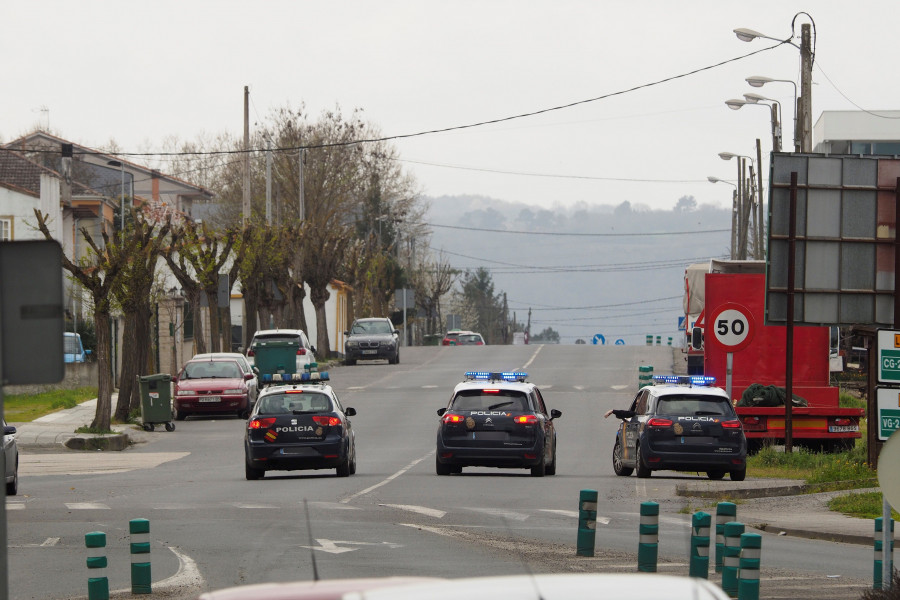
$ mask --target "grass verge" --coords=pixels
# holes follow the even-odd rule
[[[73,407],[80,403],[97,397],[98,388],[89,386],[68,390],[59,390],[35,394],[4,395],[4,416],[7,422],[28,422],[55,411]]]

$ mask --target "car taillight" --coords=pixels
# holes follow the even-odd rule
[[[276,417],[266,417],[268,418],[255,419],[251,420],[248,424],[248,429],[266,429],[272,426],[276,421]]]
[[[312,417],[312,420],[319,425],[326,426],[336,426],[341,424],[341,421],[339,417],[331,416],[317,415]]]
[[[498,389],[482,389],[481,392],[483,393],[487,393],[496,394],[500,392],[500,390]]]
[[[837,418],[833,419],[833,424],[840,426],[846,426],[854,424],[852,423],[854,422],[850,419],[846,418]]]
[[[721,424],[723,428],[730,429],[741,429],[741,421],[736,419],[734,420],[723,421]]]
[[[663,418],[657,418],[655,417],[650,419],[646,424],[650,427],[657,427],[662,428],[671,427],[673,423],[672,420]]]
[[[522,415],[514,417],[514,422],[518,424],[522,424],[529,425],[536,424],[538,420],[536,415]]]
[[[297,351],[297,355],[305,355],[306,353],[306,349],[304,348],[299,348]]]
[[[442,418],[443,423],[451,424],[462,423],[465,419],[465,417],[461,415],[449,413],[446,413]]]

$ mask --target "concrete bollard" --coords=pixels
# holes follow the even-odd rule
[[[109,585],[106,570],[108,566],[106,552],[106,534],[102,532],[92,532],[85,534],[85,545],[87,549],[86,565],[89,570],[88,585],[88,600],[109,600]]]
[[[735,599],[738,595],[738,575],[741,546],[741,535],[744,533],[745,527],[742,523],[734,522],[729,522],[724,525],[725,548],[723,563],[721,588],[731,597]]]
[[[873,589],[883,589],[883,566],[885,562],[883,550],[883,517],[879,517],[875,519],[874,552]],[[890,534],[891,542],[888,550],[889,554],[889,572],[893,573],[893,556],[894,544],[893,540],[894,524],[894,520],[890,518]]]
[[[652,346],[653,342],[653,335],[646,335],[646,345],[648,346]]]
[[[654,367],[651,365],[640,365],[638,368],[639,372],[638,379],[638,389],[648,385],[652,385],[653,379],[653,375]]]
[[[697,511],[692,518],[692,533],[691,537],[689,573],[690,577],[696,577],[706,579],[708,578],[710,535],[711,515],[702,511]]]
[[[761,546],[762,536],[754,533],[743,533],[740,537],[740,548],[737,597],[741,600],[759,600]]]
[[[151,577],[149,519],[134,519],[129,522],[129,531],[131,538],[130,549],[131,557],[131,588],[132,594],[151,594]]]
[[[595,550],[596,518],[596,514],[598,495],[597,490],[581,490],[579,501],[579,520],[577,538],[577,556],[584,556],[593,557]]]
[[[715,552],[715,573],[722,573],[724,551],[724,527],[725,523],[736,520],[736,504],[728,502],[718,502],[716,509],[716,533]]]
[[[640,508],[639,542],[638,553],[638,572],[657,572],[659,517],[659,504],[655,502],[642,502]]]

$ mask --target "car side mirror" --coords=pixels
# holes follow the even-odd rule
[[[692,349],[697,350],[701,350],[703,347],[703,329],[699,327],[693,327],[691,331],[691,345]]]
[[[347,416],[353,417],[351,416],[356,416],[357,412],[356,411],[353,407],[347,407],[343,413]]]
[[[256,377],[255,373],[246,373],[243,375],[243,379],[246,380],[250,380],[255,378]]]
[[[344,331],[344,335],[347,336],[351,335],[350,334],[349,331]]]
[[[438,417],[439,416],[443,416],[445,413],[447,409],[445,408],[441,408],[437,410]]]
[[[394,329],[393,332],[394,335],[400,335],[400,331],[398,329]]]
[[[6,435],[11,435],[16,434],[17,430],[15,426],[10,426],[8,425],[4,427],[4,430],[3,434]]]
[[[550,413],[551,416],[551,420],[555,419],[560,418],[562,414],[560,410],[556,409],[552,409]]]

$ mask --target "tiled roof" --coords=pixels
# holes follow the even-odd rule
[[[16,152],[0,148],[0,181],[28,191],[40,197],[40,177],[42,173],[50,174],[61,179],[61,175],[51,169],[42,166],[30,160]],[[77,195],[98,195],[94,191],[83,185],[72,182],[73,193]]]

